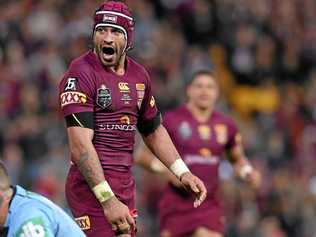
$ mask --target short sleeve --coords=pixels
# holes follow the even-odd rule
[[[228,120],[227,129],[228,127],[228,140],[225,147],[227,149],[231,149],[241,142],[241,136],[239,132],[235,122],[232,120]]]
[[[152,120],[156,115],[157,117],[158,109],[155,100],[155,99],[152,93],[151,82],[149,76],[150,75],[146,72],[145,71],[146,75],[145,94],[142,103],[140,111],[140,121]]]
[[[10,225],[9,231],[13,235],[9,234],[9,236],[19,237],[28,236],[38,236],[53,237],[55,236],[54,232],[54,224],[49,220],[48,215],[41,210],[37,208],[36,209],[28,210],[29,208],[25,207],[25,210],[18,213],[13,217],[13,221],[12,225]]]
[[[169,134],[172,132],[172,130],[171,132],[173,126],[172,125],[172,121],[173,123],[172,117],[170,113],[171,112],[168,112],[164,114],[163,117],[163,126],[165,127]]]
[[[93,78],[88,72],[83,70],[77,69],[73,66],[72,65],[68,71],[65,74],[59,85],[59,97],[60,105],[63,115],[66,116],[73,113],[84,112],[93,112],[94,108],[94,104],[95,92]]]

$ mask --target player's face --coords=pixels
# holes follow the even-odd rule
[[[198,75],[188,87],[187,89],[187,93],[190,104],[191,103],[198,108],[203,109],[212,108],[215,104],[218,97],[219,92],[217,83],[213,77],[209,75],[205,74],[201,74],[203,75]]]
[[[124,34],[120,29],[112,27],[103,26],[99,26],[95,31],[94,36],[94,49],[99,58],[104,66],[108,66],[109,67],[118,65],[122,56],[126,41]]]

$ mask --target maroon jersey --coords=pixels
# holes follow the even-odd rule
[[[119,170],[125,170],[130,168],[132,164],[132,156],[136,127],[136,123],[154,118],[157,114],[157,110],[154,99],[152,95],[149,75],[143,67],[128,57],[126,61],[126,72],[122,77],[115,74],[109,69],[103,67],[98,58],[93,52],[88,52],[72,62],[69,69],[65,74],[60,84],[60,104],[64,116],[74,113],[83,112],[94,112],[94,137],[93,142],[99,157],[101,164],[104,169]]]
[[[231,148],[236,144],[236,140],[239,136],[235,124],[232,119],[229,118],[218,111],[214,111],[207,122],[203,123],[199,123],[193,116],[186,106],[182,106],[175,110],[165,114],[163,122],[171,137],[173,142],[184,161],[192,172],[204,181],[208,192],[208,198],[215,198],[215,194],[218,189],[218,168],[221,156],[224,154],[225,150]]]
[[[127,56],[125,72],[124,76],[118,76],[102,65],[97,56],[92,52],[88,52],[72,62],[68,70],[65,74],[60,84],[60,103],[62,111],[65,116],[75,113],[84,112],[93,112],[94,116],[94,134],[93,143],[104,171],[105,178],[109,183],[113,191],[118,199],[128,206],[131,211],[134,212],[135,206],[135,182],[130,169],[133,161],[132,156],[136,125],[152,119],[157,115],[157,109],[151,91],[149,76],[145,69]],[[85,232],[87,236],[99,237],[108,236],[115,236],[110,224],[106,220],[101,206],[85,180],[76,166],[72,165],[67,178],[66,187],[66,197],[70,208],[74,216],[81,227]],[[133,237],[135,233],[131,233]]]
[[[164,119],[164,125],[168,131],[174,144],[184,161],[188,166],[192,173],[198,176],[204,183],[208,192],[207,198],[203,204],[198,208],[193,208],[193,197],[171,186],[170,185],[164,193],[160,203],[160,214],[161,230],[168,230],[172,232],[172,236],[176,236],[189,233],[199,226],[206,226],[215,231],[219,232],[223,232],[222,215],[219,197],[219,184],[218,169],[220,160],[225,151],[233,147],[240,138],[233,120],[217,111],[213,111],[209,119],[204,123],[199,123],[185,105],[178,108],[165,114]]]

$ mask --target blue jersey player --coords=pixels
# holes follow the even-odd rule
[[[3,164],[0,161],[0,236],[4,237],[80,237],[85,236],[79,227],[62,209],[46,198],[38,194],[26,190],[19,186],[11,186],[9,177],[8,177],[7,172]],[[83,223],[88,225],[90,223]]]

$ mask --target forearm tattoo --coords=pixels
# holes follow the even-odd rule
[[[95,171],[94,163],[93,161],[89,162],[86,161],[91,160],[89,156],[88,152],[86,152],[81,154],[80,155],[79,159],[77,163],[78,168],[88,184],[91,188],[95,186],[96,184],[94,180],[95,179],[95,175],[94,171]]]

